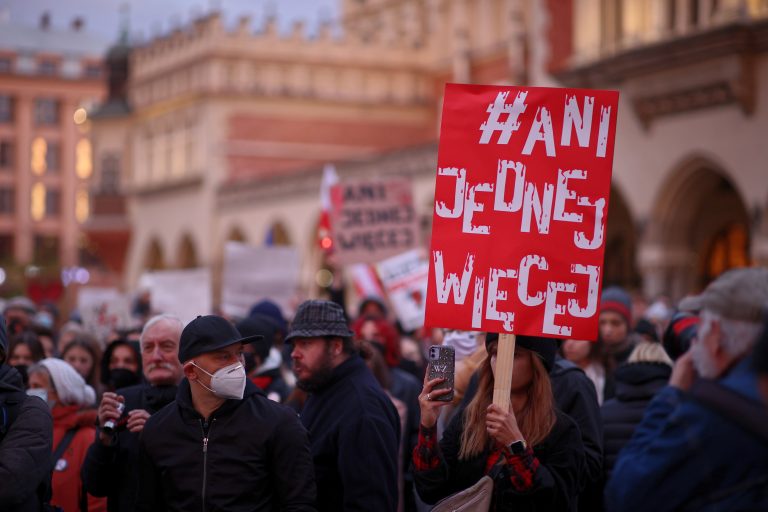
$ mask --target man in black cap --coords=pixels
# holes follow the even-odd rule
[[[186,379],[182,380],[175,401],[151,417],[145,425],[140,442],[140,482],[137,509],[150,512],[162,510],[314,511],[315,489],[307,434],[292,411],[268,399],[246,378],[242,353],[244,344],[259,340],[260,336],[243,337],[232,324],[222,317],[211,315],[198,317],[185,327],[181,335],[179,357]]]
[[[0,510],[7,512],[21,511],[32,512],[43,510],[43,504],[50,496],[51,460],[53,429],[50,409],[47,403],[37,398],[26,396],[21,376],[16,369],[6,364],[8,346],[4,318],[0,317]]]
[[[397,411],[354,348],[351,332],[342,309],[338,304],[329,301],[311,300],[300,305],[286,339],[294,347],[291,354],[298,387],[310,394],[301,413],[301,421],[310,433],[318,492],[318,509],[322,511],[360,510],[393,512],[398,508],[398,471],[400,424]]]

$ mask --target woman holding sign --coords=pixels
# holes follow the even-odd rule
[[[584,450],[579,431],[572,419],[556,410],[549,375],[558,348],[554,339],[523,336],[517,336],[512,379],[509,414],[492,403],[498,335],[490,332],[486,339],[487,356],[479,369],[480,379],[478,391],[467,407],[453,418],[439,443],[436,438],[436,423],[441,407],[449,403],[438,399],[452,390],[435,388],[443,379],[426,380],[420,397],[421,423],[418,444],[413,453],[415,483],[419,494],[424,501],[432,503],[470,487],[485,475],[490,475],[494,482],[492,510],[513,510],[517,512],[528,510],[566,511],[576,509],[579,480],[584,463]]]

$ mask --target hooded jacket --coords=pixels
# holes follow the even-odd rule
[[[243,400],[227,400],[206,420],[193,407],[189,380],[184,379],[179,386],[175,401],[150,417],[141,433],[139,452],[139,486],[136,510],[149,512],[170,511],[314,511],[315,489],[307,434],[293,411],[266,398],[258,388],[247,381]]]
[[[606,511],[686,510],[697,511],[768,510],[768,445],[761,439],[749,433],[733,420],[690,397],[678,388],[666,386],[652,399],[632,438],[619,455],[606,488]],[[752,359],[748,357],[732,368],[728,374],[718,380],[719,384],[756,402],[760,400],[756,375],[751,370]]]
[[[21,375],[12,367],[2,363],[0,367],[0,407],[7,408],[11,401],[21,401],[17,415],[0,442],[0,510],[7,512],[35,512],[41,510],[43,500],[50,492],[50,475],[53,432],[53,423],[50,409],[46,403],[38,398],[25,396]]]
[[[636,427],[642,419],[646,407],[651,400],[668,382],[672,368],[665,364],[644,362],[626,364],[619,367],[615,374],[615,398],[605,402],[601,409],[603,423],[604,445],[604,466],[607,478],[609,477],[621,448],[628,443]]]
[[[131,512],[135,509],[136,491],[138,484],[139,435],[122,428],[117,431],[110,445],[106,446],[98,439],[98,434],[88,450],[82,469],[82,477],[87,491],[94,496],[107,497],[109,512]],[[131,410],[142,409],[153,414],[175,399],[176,386],[152,386],[147,383],[116,390],[125,400],[124,418]]]
[[[330,381],[320,390],[309,395],[301,414],[301,420],[309,432],[318,490],[318,510],[334,512],[345,510],[376,512],[381,511],[394,512],[398,505],[398,473],[400,421],[397,411],[361,358],[355,354],[334,369]]]
[[[81,469],[87,450],[94,438],[96,411],[92,409],[82,410],[79,405],[57,405],[52,410],[54,424],[53,431],[53,451],[57,448],[68,430],[76,429],[74,436],[58,461],[52,461],[55,465],[52,477],[52,493],[51,504],[60,507],[66,512],[81,510],[81,500],[87,500],[87,511],[92,512],[101,512],[106,511],[106,500],[102,498],[96,498],[92,496],[83,497],[84,489],[81,478]]]

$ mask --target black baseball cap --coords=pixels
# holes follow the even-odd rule
[[[181,334],[178,360],[183,363],[201,354],[214,351],[237,343],[247,344],[264,339],[262,335],[255,335],[243,337],[233,324],[224,318],[216,315],[199,316],[190,322],[183,330]]]

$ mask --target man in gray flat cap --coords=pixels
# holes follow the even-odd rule
[[[620,454],[605,492],[607,510],[768,510],[768,420],[764,405],[760,403],[756,374],[752,365],[753,348],[762,331],[763,310],[768,301],[768,268],[746,268],[727,271],[714,281],[699,295],[683,299],[680,309],[698,312],[701,318],[697,335],[688,351],[677,360],[668,386],[660,391],[649,405],[633,437]]]
[[[335,302],[312,300],[300,304],[286,339],[293,347],[291,354],[298,387],[310,394],[301,413],[301,421],[309,432],[317,485],[318,511],[359,510],[393,512],[398,508],[398,469],[400,424],[397,411],[356,351],[344,312]]]

